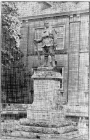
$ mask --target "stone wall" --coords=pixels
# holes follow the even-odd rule
[[[74,103],[74,104],[78,104],[82,102],[82,104],[84,103],[88,103],[88,94],[87,94],[89,89],[88,86],[88,76],[89,56],[89,51],[88,53],[89,47],[89,42],[88,38],[89,34],[89,16],[87,15],[81,15],[79,19],[75,19],[74,21],[74,17],[71,18],[70,29],[70,39],[69,56],[69,84],[68,91],[69,98],[68,98],[71,104]]]

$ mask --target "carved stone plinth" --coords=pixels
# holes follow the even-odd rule
[[[34,100],[32,105],[29,105],[27,112],[27,118],[31,120],[34,120],[36,122],[49,122],[53,123],[60,122],[61,119],[64,119],[63,108],[61,104],[62,104],[62,99],[60,91],[60,80],[62,77],[60,73],[58,72],[53,71],[53,69],[49,68],[45,68],[46,67],[42,68],[38,68],[38,69],[34,74],[32,77],[34,81]]]

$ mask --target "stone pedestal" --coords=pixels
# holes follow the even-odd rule
[[[41,68],[36,71],[35,71],[33,76],[32,77],[34,81],[34,100],[32,105],[29,105],[27,112],[27,118],[31,120],[34,120],[34,122],[45,122],[49,123],[47,122],[55,123],[55,124],[59,122],[63,119],[64,119],[63,113],[62,100],[62,95],[60,91],[60,80],[62,77],[60,73],[58,72],[53,71],[52,69],[46,68]]]
[[[32,105],[29,105],[27,112],[27,118],[23,119],[20,119],[18,123],[16,124],[12,124],[16,127],[12,130],[14,131],[6,131],[8,136],[12,136],[28,138],[36,138],[46,139],[51,138],[67,139],[67,136],[70,140],[71,139],[77,135],[78,135],[78,133],[76,123],[74,123],[71,121],[65,119],[64,115],[64,111],[62,103],[62,96],[60,88],[60,79],[62,78],[60,74],[61,73],[56,72],[49,68],[50,69],[43,68],[42,70],[41,68],[37,70],[32,77],[34,81],[34,100]],[[8,127],[11,128],[11,127],[12,126]],[[6,128],[5,128],[6,130],[8,129]]]

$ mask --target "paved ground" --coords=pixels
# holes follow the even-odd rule
[[[88,140],[86,139],[78,139],[80,138],[76,139],[62,139],[58,138],[60,139],[39,139],[42,140]],[[17,139],[11,138],[13,139],[0,139],[1,140],[40,140],[38,139],[26,139],[20,138],[22,139]]]
[[[87,135],[84,135],[84,137],[82,136],[76,137],[75,139],[75,137],[70,139],[66,138],[60,138],[62,137],[58,138],[42,138],[38,139],[34,138],[33,139],[27,138],[19,138],[11,137],[7,137],[3,136],[0,140],[89,140]]]
[[[32,139],[20,138],[1,138],[0,140],[89,140],[87,139],[77,138],[73,139],[75,138],[69,139],[65,138],[67,139],[60,138],[56,139],[48,139],[50,138],[46,139],[45,138],[39,139]]]

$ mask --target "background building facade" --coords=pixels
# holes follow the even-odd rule
[[[33,10],[34,11],[32,16],[27,16],[21,18],[22,23],[21,32],[22,37],[20,45],[20,49],[24,52],[24,56],[23,61],[31,72],[32,68],[36,68],[40,66],[38,58],[37,49],[34,43],[34,39],[36,38],[36,39],[40,38],[42,32],[44,27],[44,22],[47,21],[57,32],[57,45],[55,54],[55,58],[57,62],[57,66],[58,70],[62,73],[63,77],[62,81],[61,82],[61,87],[63,99],[63,101],[67,102],[71,104],[76,104],[85,102],[88,103],[88,94],[89,86],[88,82],[89,68],[89,6],[87,2],[82,2],[76,3],[72,2],[62,3],[56,3],[56,7],[52,5],[52,7],[45,10],[39,9],[42,7],[40,7],[42,3],[37,3],[36,1],[37,8],[35,8],[35,1],[34,3]],[[41,44],[39,44],[38,49],[41,56],[41,62],[43,65],[44,57],[42,51]],[[28,8],[26,12],[29,15],[28,10]]]

